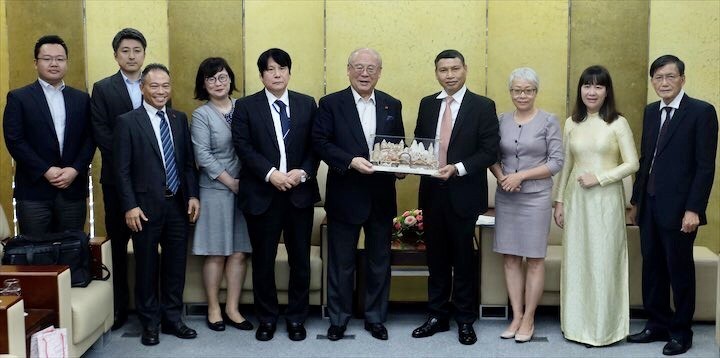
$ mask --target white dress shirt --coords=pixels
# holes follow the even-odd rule
[[[351,87],[352,92],[366,141],[368,148],[370,154],[373,148],[374,137],[376,133],[376,128],[377,124],[376,119],[376,102],[374,90],[368,99],[363,98]]]
[[[165,168],[167,168],[165,156],[163,149],[163,147],[160,130],[160,123],[161,119],[156,113],[161,110],[164,112],[168,124],[168,128],[170,132],[170,137],[174,147],[174,141],[172,133],[172,129],[169,120],[169,116],[166,110],[165,106],[161,109],[157,109],[149,104],[143,100],[142,104],[148,115],[150,119],[152,127],[153,128],[158,145]]]
[[[140,80],[133,81],[128,78],[122,70],[119,70],[122,76],[127,90],[132,103],[133,109],[139,108],[142,103],[142,95],[140,87]]]
[[[38,79],[48,104],[48,105],[54,126],[59,145],[59,149],[62,157],[64,146],[64,139],[66,124],[66,116],[65,103],[63,93],[65,86],[64,81],[61,81],[61,83],[57,88],[42,79]]]
[[[452,95],[453,101],[450,106],[452,117],[452,127],[454,127],[461,104],[467,89],[467,88],[464,84],[463,87],[454,94]],[[442,100],[436,128],[436,138],[440,138],[440,133],[443,116],[446,106],[445,98],[449,96],[444,89],[436,98]],[[462,162],[454,163],[458,171],[457,176],[465,176],[467,173]],[[434,155],[439,156],[439,144],[435,149],[436,153]]]
[[[265,92],[271,112],[275,131],[276,139],[280,154],[280,161],[279,168],[273,167],[268,172],[265,177],[265,181],[269,183],[270,176],[275,170],[279,170],[282,173],[287,173],[287,159],[284,139],[282,132],[282,126],[280,122],[280,107],[275,103],[278,99],[285,104],[287,117],[291,119],[291,113],[287,88],[279,99],[266,89],[265,88]]]

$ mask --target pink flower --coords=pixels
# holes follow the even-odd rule
[[[401,224],[400,223],[396,221],[394,224],[395,231],[396,230],[400,230],[401,226]]]
[[[415,225],[417,223],[417,219],[415,217],[411,216],[407,216],[404,221],[405,224],[409,226]]]
[[[409,217],[407,216],[411,215],[410,211],[406,211],[401,215],[404,217]]]
[[[415,209],[413,212],[413,213],[415,216],[423,214],[422,213],[422,211],[418,209]]]
[[[417,216],[416,214],[416,219],[419,221],[423,221],[423,216],[422,214],[418,214]]]
[[[420,231],[424,230],[424,225],[421,221],[417,226],[418,230],[422,230]]]

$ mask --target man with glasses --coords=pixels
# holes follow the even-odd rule
[[[275,266],[279,240],[282,235],[290,266],[288,289],[288,304],[284,312],[289,339],[299,341],[306,339],[305,323],[309,308],[310,266],[310,249],[314,212],[313,205],[320,200],[316,174],[319,162],[312,149],[311,130],[317,107],[314,98],[287,89],[291,74],[292,62],[289,54],[282,49],[272,48],[259,55],[257,66],[264,89],[238,101],[233,115],[232,128],[233,143],[242,163],[239,180],[238,204],[245,214],[252,246],[253,296],[259,324],[255,337],[260,341],[267,341],[273,338],[279,313],[279,309],[275,282]]]
[[[382,72],[382,59],[374,49],[362,48],[352,52],[348,58],[347,73],[351,87],[328,95],[320,99],[318,112],[313,130],[314,149],[329,166],[325,207],[328,217],[328,310],[330,321],[327,338],[335,341],[343,338],[351,313],[356,251],[360,230],[364,229],[365,263],[368,272],[364,302],[365,327],[376,339],[387,340],[389,335],[383,324],[386,320],[389,294],[390,274],[390,244],[392,228],[392,219],[396,214],[395,174],[375,173],[369,160],[376,135],[404,137],[401,101],[375,88]]]
[[[675,355],[684,353],[691,347],[693,334],[691,326],[695,308],[696,285],[693,246],[699,225],[707,224],[706,209],[714,178],[715,162],[718,140],[718,122],[716,110],[711,104],[688,96],[683,90],[685,64],[674,55],[665,55],[658,58],[651,64],[649,73],[653,88],[661,100],[650,104],[645,108],[641,144],[640,167],[637,173],[631,201],[633,206],[628,221],[639,224],[643,259],[642,275],[643,303],[649,319],[642,331],[627,337],[630,343],[668,342],[663,349],[664,355]],[[674,301],[674,313],[670,304],[670,290]]]
[[[102,167],[100,181],[102,185],[105,213],[105,222],[107,235],[111,241],[113,262],[114,309],[115,313],[113,330],[121,328],[127,320],[129,296],[127,273],[127,246],[131,233],[124,220],[124,212],[121,208],[113,171],[112,139],[117,117],[141,106],[142,98],[140,87],[140,77],[147,43],[142,33],[132,28],[125,28],[118,32],[112,40],[114,57],[120,68],[118,72],[95,83],[93,87],[91,102],[91,118],[94,137],[102,156]]]
[[[88,195],[88,169],[94,153],[95,147],[91,137],[89,95],[64,84],[64,77],[67,71],[68,53],[66,43],[57,35],[42,36],[36,43],[34,50],[35,66],[38,76],[38,80],[24,87],[10,91],[7,96],[3,123],[6,146],[16,163],[14,196],[17,201],[17,215],[20,233],[28,235],[40,235],[45,233],[84,229],[86,213],[86,199]]]

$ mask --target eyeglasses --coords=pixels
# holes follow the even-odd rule
[[[211,77],[206,77],[205,80],[211,85],[217,83],[215,82],[223,83],[223,84],[228,82],[229,78],[229,76],[225,74],[222,74],[217,76]]]
[[[64,64],[67,60],[67,58],[62,56],[57,56],[59,57],[39,57],[35,59],[38,61],[48,63],[56,62],[58,64]]]
[[[512,88],[514,89],[510,89],[510,93],[511,93],[513,97],[518,97],[523,94],[527,96],[532,96],[536,94],[538,89],[534,88],[522,89],[516,89]]]
[[[350,65],[353,69],[356,74],[361,74],[366,71],[368,75],[372,75],[376,74],[379,68],[380,67],[378,67],[374,65],[369,65],[365,66],[360,64],[355,64],[357,65]]]
[[[662,83],[664,79],[668,82],[674,82],[681,77],[681,76],[674,74],[669,74],[665,75],[657,75],[652,78],[652,81],[658,83]]]

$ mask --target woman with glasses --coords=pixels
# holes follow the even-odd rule
[[[238,310],[242,286],[246,275],[247,255],[252,251],[245,220],[236,203],[239,182],[237,178],[241,165],[233,146],[231,132],[231,120],[236,100],[229,96],[236,89],[233,71],[223,58],[212,57],[206,59],[201,63],[197,72],[195,88],[195,99],[207,101],[192,113],[191,133],[196,161],[200,171],[200,197],[202,212],[194,230],[193,254],[206,256],[202,272],[208,303],[207,325],[211,330],[224,331],[225,323],[242,330],[253,330],[253,325],[242,316]],[[224,273],[227,285],[227,296],[225,312],[221,312],[218,296],[219,287]]]
[[[606,346],[625,339],[629,330],[628,254],[625,221],[625,200],[622,179],[638,171],[639,163],[632,132],[627,121],[616,109],[612,82],[609,72],[604,67],[595,65],[584,70],[578,82],[575,107],[572,116],[566,120],[564,128],[564,148],[566,163],[562,171],[555,200],[555,221],[563,230],[563,251],[561,273],[561,328],[566,339],[582,343],[588,346]]]
[[[557,117],[536,107],[535,101],[539,87],[538,75],[530,68],[524,67],[513,70],[509,79],[509,93],[516,110],[499,115],[500,147],[499,162],[489,168],[498,181],[495,197],[496,214],[494,251],[503,254],[506,284],[513,314],[512,322],[500,336],[504,339],[514,339],[520,343],[530,341],[534,332],[534,314],[544,288],[544,264],[547,248],[547,241],[552,215],[552,175],[562,170],[563,156],[560,129]],[[527,259],[527,274],[523,273],[522,265],[523,257]]]

